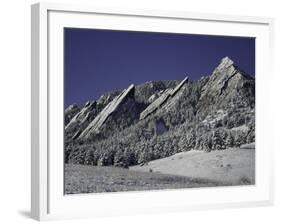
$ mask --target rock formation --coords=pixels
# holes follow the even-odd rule
[[[138,85],[135,86],[135,99],[137,102],[141,102],[145,104],[147,104],[151,103],[150,98],[151,97],[154,95],[159,96],[161,91],[162,92],[167,89],[172,88],[174,88],[177,84],[178,86],[179,81],[175,80],[164,80],[160,81],[151,81]]]
[[[140,114],[140,118],[141,120],[145,118],[149,115],[156,111],[159,108],[169,99],[167,98],[173,97],[187,81],[188,79],[188,77],[187,77],[179,83],[175,88],[171,89],[167,89],[155,100]]]
[[[134,85],[131,85],[116,97],[109,103],[107,105],[95,118],[81,134],[79,137],[80,138],[88,138],[92,135],[97,134],[99,134],[100,130],[101,127],[112,113],[115,112],[125,99],[129,96],[133,96],[134,94]]]
[[[65,117],[65,125],[67,125],[70,121],[80,110],[81,109],[77,106],[79,105],[73,104],[69,106],[65,109],[64,119]]]
[[[78,131],[79,129],[84,127],[88,125],[88,124],[93,118],[96,114],[96,108],[97,104],[96,101],[92,101],[94,102],[87,102],[83,108],[74,116],[66,126],[65,129],[66,133],[74,133]]]
[[[65,112],[66,120],[73,116],[65,128],[66,138],[66,162],[93,164],[114,165],[115,161],[121,161],[128,166],[172,155],[179,152],[195,149],[208,151],[226,149],[230,147],[238,147],[242,144],[255,142],[255,78],[246,74],[236,66],[231,59],[225,56],[211,74],[198,80],[190,80],[186,78],[181,81],[176,80],[168,81],[152,81],[136,86],[132,85],[122,91],[116,91],[105,94],[96,101],[88,102],[80,111],[74,106],[70,106]],[[95,160],[101,160],[100,164]],[[78,112],[74,114],[73,110]]]
[[[231,107],[239,107],[239,105],[246,107],[253,107],[254,103],[253,100],[255,81],[253,77],[247,75],[236,66],[232,60],[227,57],[224,57],[218,66],[213,72],[209,78],[208,82],[202,88],[199,102],[198,107],[201,110],[210,106],[215,107],[221,107],[225,109]]]

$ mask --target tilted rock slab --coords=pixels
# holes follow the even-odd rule
[[[74,116],[66,126],[65,129],[65,131],[69,133],[73,132],[73,133],[80,129],[81,126],[85,126],[85,125],[94,111],[96,107],[96,101],[92,101],[94,102],[87,102],[83,108]]]
[[[244,71],[239,69],[231,59],[225,56],[217,67],[213,72],[201,90],[201,94],[199,100],[197,104],[197,117],[199,118],[206,119],[206,115],[216,115],[216,111],[222,109],[227,114],[231,112],[239,110],[240,111],[238,117],[243,116],[245,119],[246,115],[244,113],[254,108],[255,104],[255,80],[253,76],[247,75]],[[215,126],[221,122],[217,121],[214,124],[210,123],[203,123],[204,125]],[[225,121],[229,119],[226,117],[231,115],[226,115]],[[235,115],[238,112],[234,112]]]
[[[215,95],[220,95],[224,92],[227,87],[231,87],[231,89],[235,89],[237,83],[242,79],[254,79],[249,76],[245,74],[237,68],[232,60],[228,57],[224,57],[221,61],[217,68],[215,69],[210,77],[210,78],[206,85],[202,88],[203,93],[201,97],[212,94]]]
[[[254,78],[246,74],[238,68],[230,58],[226,57],[221,60],[221,61],[217,68],[213,72],[205,86],[201,89],[202,93],[200,99],[199,105],[202,109],[202,104],[211,104],[215,103],[209,98],[212,97],[216,102],[220,100],[225,102],[227,97],[237,98],[239,94],[235,91],[240,88],[242,84],[248,81],[254,84]]]
[[[71,105],[65,109],[64,117],[65,119],[65,125],[67,125],[71,120],[80,110],[80,108],[75,104],[73,104]]]
[[[134,93],[134,85],[132,84],[120,94],[111,101],[95,118],[88,126],[80,135],[79,138],[88,138],[93,134],[98,134],[100,131],[101,126],[105,123],[108,117],[115,111],[116,111],[119,106],[126,98],[126,97],[132,93]]]
[[[168,89],[166,90],[154,101],[140,114],[140,120],[144,119],[145,118],[154,112],[164,104],[168,99],[169,98],[174,96],[182,87],[187,81],[188,79],[188,77],[187,77],[179,83],[174,89]]]

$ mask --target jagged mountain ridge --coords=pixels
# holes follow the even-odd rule
[[[180,90],[187,81],[188,79],[188,77],[187,77],[179,83],[176,87],[172,88],[168,88],[162,92],[159,96],[152,100],[151,101],[151,103],[147,106],[145,110],[142,111],[140,115],[140,119],[144,119],[148,116],[153,113],[164,104]],[[150,99],[152,98],[148,98]]]
[[[132,110],[132,104],[134,104],[134,89],[135,89],[134,85],[130,85],[127,89],[123,90],[120,94],[107,104],[105,107],[94,119],[81,134],[78,138],[88,138],[92,136],[92,135],[99,134],[100,132],[100,128],[104,125],[111,115],[113,113],[117,111],[118,107],[119,107],[123,104],[129,101],[133,102],[131,103],[127,103],[126,108]],[[120,116],[124,115],[125,114],[120,114]],[[126,120],[126,117],[122,118]]]
[[[135,111],[135,113],[131,114],[133,116],[128,116],[129,124],[123,125],[124,127],[130,125],[130,122],[133,122],[139,118],[140,114],[149,104],[149,98],[153,95],[158,94],[165,90],[169,88],[175,87],[178,81],[173,81],[166,80],[162,81],[151,81],[144,84],[139,85],[135,86],[130,86],[126,89],[122,91],[116,91],[110,92],[101,96],[97,101],[87,102],[84,107],[78,110],[72,111],[72,118],[66,125],[65,130],[68,137],[72,137],[74,139],[78,139],[89,138],[90,136],[102,134],[99,130],[104,123],[111,123],[111,125],[116,126],[113,123],[111,114],[114,113],[113,115],[117,120],[121,118],[116,115],[116,110],[120,105],[127,101],[126,107],[130,107],[130,112]],[[69,117],[70,116],[68,111],[72,108],[78,108],[75,104],[68,107],[65,112],[65,116]],[[117,105],[112,109],[111,107],[107,107],[111,104],[115,104],[114,101],[117,101]],[[127,90],[129,94],[122,97],[120,96]],[[127,100],[128,96],[131,98],[129,105]],[[119,115],[126,119],[124,113]],[[128,112],[128,108],[122,108],[125,109],[125,113]],[[119,101],[118,98],[124,99]],[[91,129],[93,133],[89,133]],[[120,128],[119,126],[118,129],[122,128],[122,124]],[[107,112],[109,108],[111,111]],[[102,116],[104,112],[105,116]],[[120,122],[117,124],[120,126]]]
[[[194,81],[185,79],[181,81],[154,81],[128,88],[123,91],[117,91],[113,94],[106,95],[111,99],[107,101],[100,110],[94,110],[96,113],[88,111],[88,120],[87,125],[79,125],[75,132],[67,132],[67,125],[66,127],[67,139],[78,139],[87,148],[96,146],[103,148],[107,145],[117,145],[124,148],[124,144],[139,151],[136,147],[140,148],[144,146],[139,143],[144,142],[150,147],[154,138],[163,141],[174,141],[168,136],[174,136],[173,138],[188,142],[195,139],[191,146],[197,149],[214,150],[206,140],[216,135],[221,135],[216,132],[227,132],[229,136],[243,133],[245,137],[243,141],[254,141],[254,129],[255,83],[255,79],[242,71],[234,64],[232,60],[226,57],[220,63],[210,76]],[[118,101],[119,97],[123,98],[109,112],[106,108]],[[177,143],[172,144],[175,153],[181,146]],[[73,117],[71,121],[80,113],[88,107],[84,107]],[[127,89],[131,93],[121,97]],[[70,144],[75,144],[75,140],[69,140]],[[97,122],[101,117],[103,122]],[[165,151],[162,156],[168,154]],[[70,150],[67,151],[71,155]]]
[[[243,103],[246,108],[248,106],[253,107],[255,102],[250,102],[248,101],[255,98],[253,98],[255,91],[255,82],[254,78],[246,74],[237,67],[232,60],[227,57],[223,58],[221,62],[211,75],[206,85],[202,88],[198,108],[210,107],[210,105],[214,105],[218,107],[222,108],[230,104],[236,107],[240,107],[236,103]]]

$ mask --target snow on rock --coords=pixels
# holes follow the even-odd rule
[[[98,134],[99,132],[100,127],[104,124],[108,117],[115,111],[116,111],[120,104],[125,100],[128,95],[130,95],[134,94],[134,85],[132,84],[126,89],[116,97],[109,103],[107,105],[94,119],[88,126],[80,135],[79,138],[87,138],[91,136],[93,134]]]
[[[188,79],[188,77],[187,77],[179,83],[175,88],[171,89],[172,88],[167,89],[155,100],[140,114],[140,120],[144,119],[145,118],[149,115],[154,112],[164,104],[168,99],[169,98],[174,96],[182,87],[187,81]]]
[[[65,131],[68,133],[73,132],[73,133],[80,129],[82,125],[83,126],[86,126],[88,122],[92,116],[94,111],[96,107],[96,101],[92,101],[94,102],[87,102],[83,108],[73,117],[67,125],[66,124]]]
[[[162,90],[150,96],[148,100],[148,103],[152,103],[154,101],[160,96],[162,95],[162,93],[166,90]]]
[[[80,110],[80,109],[77,104],[73,104],[69,106],[65,109],[65,125],[67,125],[70,121]]]
[[[201,124],[210,125],[213,127],[217,122],[221,121],[228,115],[227,111],[225,111],[221,109],[222,110],[219,110],[215,113],[211,115],[207,115],[205,119],[201,122],[203,123]]]
[[[207,95],[220,96],[227,88],[231,89],[235,89],[235,88],[237,84],[242,78],[244,76],[243,72],[238,69],[234,64],[234,63],[230,58],[226,57],[222,59],[220,63],[217,67],[213,72],[209,80],[202,90],[203,94],[202,93],[201,98],[203,98]]]

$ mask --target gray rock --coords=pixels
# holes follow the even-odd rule
[[[151,96],[155,95],[156,97],[154,100],[159,97],[160,93],[167,89],[172,88],[174,88],[177,84],[178,86],[179,81],[175,80],[163,80],[161,81],[151,81],[135,86],[135,98],[137,102],[141,102],[146,104],[150,104],[152,102],[150,98],[150,97],[154,98]]]
[[[80,139],[83,141],[71,141],[66,142],[67,161],[76,161],[80,163],[85,155],[84,151],[93,150],[102,159],[98,165],[114,165],[108,158],[116,153],[128,156],[122,161],[127,165],[134,165],[141,162],[172,155],[181,151],[186,151],[194,149],[209,151],[225,149],[229,147],[238,147],[246,143],[255,142],[255,79],[245,73],[236,66],[232,60],[226,57],[219,64],[212,74],[199,80],[191,81],[184,80],[180,82],[176,80],[170,81],[152,81],[136,86],[131,86],[122,92],[118,91],[104,94],[97,102],[95,115],[91,115],[92,110],[83,115],[76,131],[72,133],[71,137]],[[81,125],[85,121],[86,126]]]
[[[78,104],[73,104],[71,105],[65,109],[64,118],[65,116],[65,125],[67,125],[70,121],[80,110],[80,108],[76,105]]]
[[[66,126],[65,129],[66,133],[73,133],[73,134],[79,130],[80,129],[88,125],[88,123],[92,120],[95,115],[95,110],[97,105],[95,100],[92,103],[88,102],[84,105],[86,106],[80,110],[70,121]]]
[[[98,134],[100,131],[101,126],[102,126],[111,114],[117,110],[121,103],[125,100],[128,95],[130,95],[134,94],[134,85],[132,84],[126,89],[111,101],[95,118],[80,135],[79,138],[83,138],[86,139],[93,135]]]
[[[236,66],[235,65],[232,60],[227,57],[224,57],[218,66],[213,72],[206,83],[201,90],[200,98],[198,104],[199,112],[206,109],[210,107],[217,109],[227,109],[241,107],[254,107],[254,100],[255,82],[253,77],[247,75]]]
[[[174,96],[182,87],[187,81],[188,79],[188,77],[187,77],[179,83],[175,88],[171,89],[167,89],[155,100],[140,114],[140,120],[144,119],[145,118],[154,112],[162,106],[168,99],[169,98]]]

